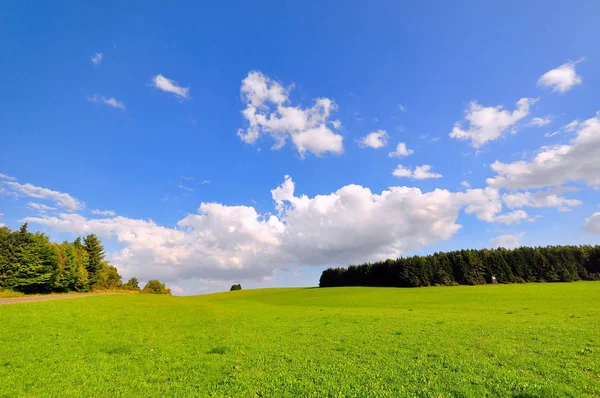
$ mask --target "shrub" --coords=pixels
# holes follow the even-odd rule
[[[171,295],[171,290],[166,287],[165,284],[162,283],[158,280],[150,280],[144,287],[141,292],[141,293],[150,294],[160,294]]]
[[[231,286],[230,291],[233,291],[242,290],[241,284],[235,284]]]

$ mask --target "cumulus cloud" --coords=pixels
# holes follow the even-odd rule
[[[288,176],[283,184],[271,192],[279,210],[280,217],[285,226],[282,239],[283,247],[294,257],[298,258],[302,264],[322,265],[327,264],[341,264],[394,257],[406,251],[412,251],[450,237],[462,227],[456,223],[460,204],[452,200],[453,193],[442,189],[424,193],[417,188],[393,187],[378,194],[373,193],[367,188],[356,185],[348,185],[328,195],[318,195],[312,198],[302,195],[295,195],[295,185]]]
[[[103,211],[98,209],[93,209],[92,211],[91,209],[91,214],[96,215],[106,216],[110,216],[112,217],[116,215],[116,213],[115,212],[111,210],[107,210]]]
[[[471,186],[469,182],[467,181],[461,181],[460,185],[467,189],[471,188]]]
[[[113,238],[123,246],[108,256],[126,278],[136,276],[142,280],[157,278],[178,286],[187,286],[193,280],[211,281],[258,280],[272,276],[275,271],[313,265],[340,265],[393,258],[451,238],[462,226],[457,222],[461,209],[485,222],[512,224],[528,218],[524,210],[516,210],[502,215],[502,198],[496,188],[470,189],[464,192],[451,192],[440,188],[426,193],[415,187],[397,186],[376,193],[365,187],[353,184],[344,186],[334,192],[311,197],[296,193],[296,183],[286,175],[283,183],[271,191],[274,205],[273,212],[259,213],[253,206],[230,206],[219,203],[201,203],[196,213],[186,215],[173,226],[161,226],[153,221],[116,216],[110,211],[92,210],[92,214],[109,217],[86,217],[77,213],[43,214],[21,220],[47,227],[57,232],[80,234],[96,233],[104,238]]]
[[[526,212],[522,210],[517,210],[512,212],[501,215],[495,217],[494,222],[501,223],[507,225],[513,224],[514,223],[519,224],[523,220],[529,219]]]
[[[521,232],[516,234],[507,234],[498,236],[494,238],[490,241],[492,247],[500,247],[510,249],[516,248],[521,246],[521,239],[525,236],[525,232]]]
[[[409,178],[417,180],[432,179],[442,178],[442,174],[431,172],[431,165],[424,165],[418,166],[413,170],[408,169],[401,165],[398,165],[396,169],[391,173],[395,176],[401,178]]]
[[[189,96],[190,87],[185,87],[179,86],[176,81],[167,78],[160,74],[158,74],[152,78],[152,80],[154,87],[163,91],[174,94],[180,98],[187,99],[191,96]]]
[[[584,229],[589,232],[592,233],[596,234],[600,234],[600,212],[597,212],[585,220]]]
[[[517,192],[505,194],[502,197],[502,201],[506,204],[508,208],[519,208],[527,206],[527,207],[540,208],[549,208],[553,207],[562,212],[571,211],[573,207],[581,205],[582,201],[575,199],[569,199],[558,195],[556,190],[542,190],[534,193],[530,192]]]
[[[538,99],[526,98],[521,98],[517,103],[516,109],[511,112],[502,108],[502,106],[488,107],[484,107],[474,101],[470,105],[466,112],[465,118],[469,125],[468,129],[463,130],[460,123],[456,123],[449,136],[456,139],[463,140],[470,140],[473,147],[477,148],[483,145],[487,142],[495,140],[506,134],[512,134],[516,131],[514,127],[516,123],[528,115],[530,106],[535,103]]]
[[[48,206],[47,205],[33,202],[29,202],[27,205],[29,208],[42,212],[54,210],[57,208]]]
[[[514,224],[518,224],[522,221],[533,222],[537,220],[539,216],[530,217],[526,211],[522,210],[515,210],[506,213],[502,213],[504,203],[508,209],[520,209],[525,207],[538,208],[556,208],[560,211],[570,211],[572,207],[580,205],[581,201],[574,199],[569,199],[559,196],[561,193],[574,191],[574,189],[564,188],[534,192],[517,192],[501,194],[498,189],[491,187],[487,187],[483,189],[468,189],[464,192],[460,192],[454,193],[454,200],[465,208],[465,213],[469,214],[473,214],[481,221],[492,223],[501,223],[507,225]]]
[[[388,153],[388,157],[399,157],[408,156],[414,153],[414,150],[410,149],[408,149],[405,143],[399,142],[401,143],[398,143],[395,151]]]
[[[51,200],[59,207],[74,211],[82,209],[84,207],[84,203],[66,193],[63,193],[45,188],[32,185],[33,184],[22,184],[15,182],[4,182],[4,184],[18,194],[34,198]]]
[[[89,97],[88,96],[88,101],[98,103],[102,103],[111,107],[119,109],[125,109],[125,105],[124,104],[113,97],[108,98],[103,96],[94,95]]]
[[[498,175],[487,179],[488,185],[498,188],[520,189],[539,188],[550,186],[558,186],[570,181],[581,181],[594,188],[600,187],[600,162],[597,157],[600,152],[600,115],[597,115],[581,123],[569,124],[569,128],[576,132],[576,136],[566,145],[559,145],[540,148],[536,156],[530,161],[523,160],[510,163],[503,163],[496,160],[491,166],[492,170]]]
[[[317,98],[311,108],[304,108],[300,106],[291,106],[288,95],[291,87],[285,88],[277,82],[257,71],[253,71],[242,81],[241,90],[241,97],[247,107],[241,112],[249,124],[246,129],[239,129],[237,134],[243,142],[251,144],[258,140],[261,135],[268,134],[274,139],[273,149],[281,149],[289,139],[295,146],[302,158],[308,152],[319,156],[328,152],[339,154],[343,152],[343,137],[330,129],[328,124],[337,129],[341,127],[341,122],[329,120],[332,112],[337,109],[337,105],[330,98]]]
[[[388,133],[384,130],[378,130],[367,135],[363,137],[359,140],[359,147],[364,148],[370,147],[376,149],[383,147],[387,145],[388,137]]]
[[[100,64],[103,58],[103,53],[96,53],[95,55],[90,58],[91,62],[96,65]]]
[[[493,188],[488,187],[484,189],[468,189],[464,192],[459,192],[454,194],[454,200],[461,206],[465,208],[465,213],[469,214],[473,214],[481,221],[492,223],[500,223],[507,224],[518,223],[522,220],[527,218],[527,213],[523,211],[517,211],[505,214],[499,214],[502,210],[502,203],[499,191]]]
[[[18,179],[16,178],[8,175],[2,174],[0,172],[0,180],[16,181]]]
[[[553,121],[552,120],[550,116],[547,116],[543,118],[537,117],[532,118],[531,120],[528,124],[528,126],[532,126],[541,127],[549,124]]]
[[[287,176],[284,183],[272,191],[277,214],[260,214],[251,206],[228,206],[217,203],[202,203],[197,213],[186,216],[172,228],[160,226],[150,220],[137,220],[119,216],[108,218],[87,218],[79,214],[65,213],[54,216],[27,217],[25,221],[47,226],[55,231],[79,234],[94,233],[107,238],[115,238],[125,246],[119,251],[111,254],[110,259],[127,277],[135,275],[142,279],[156,277],[171,282],[193,278],[226,279],[260,278],[272,275],[274,270],[302,265],[346,264],[395,257],[406,251],[413,251],[451,237],[462,227],[456,222],[462,205],[450,191],[440,190],[425,193],[416,188],[392,187],[378,194],[358,185],[347,185],[332,193],[311,197],[295,194],[295,183]]]
[[[537,83],[540,86],[550,88],[555,92],[563,93],[568,91],[576,85],[582,84],[582,78],[576,74],[575,65],[584,59],[580,60],[575,62],[569,62],[547,72],[540,77]]]

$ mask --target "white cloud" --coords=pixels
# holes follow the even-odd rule
[[[189,98],[189,94],[190,88],[186,87],[179,86],[176,81],[167,78],[160,74],[158,74],[152,78],[153,83],[154,87],[166,92],[172,93],[181,98],[185,99]]]
[[[383,147],[387,145],[388,137],[386,130],[378,130],[367,135],[363,137],[359,140],[359,147],[364,148],[370,147],[376,149]]]
[[[26,184],[22,184],[15,182],[5,182],[3,183],[15,192],[29,197],[41,199],[46,199],[54,201],[57,206],[74,211],[78,210],[84,207],[84,203],[74,198],[68,194],[55,191],[42,187],[38,187],[28,183]]]
[[[400,178],[404,177],[418,180],[442,178],[442,174],[431,172],[431,165],[423,165],[415,167],[414,172],[406,168],[399,164],[396,169],[391,173],[395,176]]]
[[[337,109],[337,105],[331,100],[327,98],[317,98],[311,108],[303,108],[299,106],[289,106],[288,92],[291,88],[285,88],[275,81],[265,76],[261,72],[253,71],[242,81],[241,96],[247,107],[241,112],[250,125],[245,129],[239,129],[237,133],[243,142],[252,144],[263,134],[268,134],[276,141],[272,149],[279,149],[283,147],[287,140],[291,140],[296,147],[301,157],[310,152],[318,156],[328,152],[339,154],[343,152],[343,137],[330,129],[326,124],[331,124],[335,130],[342,125],[337,120],[329,121],[331,113]]]
[[[207,179],[203,180],[199,183],[203,185],[205,184],[209,184],[212,182],[209,180],[205,180]]]
[[[570,211],[574,207],[582,204],[581,200],[573,199],[569,199],[564,197],[558,196],[555,190],[547,190],[533,193],[529,192],[516,192],[502,195],[502,201],[510,208],[531,207],[535,208],[554,207],[563,212]]]
[[[405,113],[407,111],[406,107],[401,104],[398,105],[398,106],[401,113]]]
[[[466,131],[462,129],[460,123],[456,123],[449,136],[456,139],[463,140],[470,140],[472,146],[477,148],[490,141],[496,140],[507,133],[512,134],[515,132],[514,125],[529,114],[529,107],[537,101],[537,99],[527,98],[521,98],[517,103],[516,109],[512,112],[505,110],[502,106],[490,107],[483,107],[476,102],[472,102],[466,112],[465,118],[469,123],[469,127]]]
[[[489,185],[498,188],[522,189],[535,188],[540,188],[548,186],[558,186],[570,181],[582,181],[594,188],[600,187],[600,162],[597,157],[600,152],[600,115],[595,116],[581,123],[569,124],[569,128],[577,132],[576,137],[571,140],[568,145],[558,145],[550,147],[542,147],[531,161],[522,160],[511,163],[503,163],[496,160],[491,166],[492,170],[496,172],[497,176],[486,179]]]
[[[298,258],[301,264],[321,265],[326,264],[344,264],[395,257],[406,251],[417,250],[422,247],[449,238],[460,229],[460,225],[456,224],[460,204],[452,200],[452,193],[445,190],[437,190],[423,194],[418,188],[392,187],[378,194],[374,194],[367,188],[356,185],[348,185],[328,195],[318,195],[312,198],[294,195],[295,185],[289,177],[283,184],[271,192],[280,212],[280,216],[285,228],[282,239],[282,246],[293,256]]]
[[[195,190],[194,189],[190,187],[183,185],[185,184],[179,183],[178,186],[178,188],[191,192]]]
[[[528,126],[532,126],[541,127],[549,124],[553,121],[552,120],[550,116],[547,116],[543,118],[537,117],[532,118],[531,120],[528,124]]]
[[[555,92],[563,93],[570,90],[573,87],[582,83],[582,78],[576,74],[575,65],[583,60],[582,59],[576,62],[569,62],[547,72],[538,79],[537,85],[550,88]]]
[[[41,212],[56,210],[56,208],[55,207],[51,207],[44,204],[30,202],[26,205],[32,209],[37,210]]]
[[[318,156],[327,152],[339,153],[343,153],[342,136],[334,133],[323,124],[322,124],[314,128],[309,129],[292,134],[292,140],[301,156],[304,157],[306,152],[310,152]]]
[[[581,122],[577,119],[572,121],[566,125],[562,127],[562,130],[568,132],[575,132],[581,124]]]
[[[93,209],[92,211],[91,209],[91,214],[95,215],[108,216],[114,217],[116,214],[115,212],[111,210],[107,210],[103,211],[98,209]]]
[[[241,91],[243,99],[248,105],[258,108],[268,107],[267,103],[277,104],[277,105],[289,102],[288,95],[291,88],[285,88],[275,81],[267,77],[258,71],[251,71],[248,75],[242,82]]]
[[[580,124],[581,124],[579,120],[573,120],[573,121],[564,126],[563,126],[558,130],[554,132],[550,133],[546,133],[544,136],[548,138],[559,134],[563,132],[567,132],[571,133],[576,131]]]
[[[109,260],[118,267],[125,278],[136,276],[141,280],[156,278],[178,286],[186,286],[193,281],[201,280],[208,284],[212,281],[259,280],[272,276],[275,271],[313,265],[342,265],[393,258],[451,238],[462,227],[457,222],[461,209],[483,221],[510,224],[529,218],[522,209],[501,215],[502,201],[497,189],[491,188],[452,192],[440,188],[427,193],[413,187],[391,187],[379,193],[358,185],[347,185],[332,193],[312,196],[296,194],[296,186],[290,177],[286,176],[283,183],[271,191],[275,211],[261,214],[252,206],[229,206],[218,203],[201,203],[197,213],[184,216],[174,227],[161,226],[150,220],[133,219],[95,210],[93,214],[111,216],[107,218],[88,218],[80,214],[64,213],[54,216],[44,214],[22,220],[48,227],[54,231],[78,234],[96,233],[104,238],[115,238],[123,247],[109,254]]]
[[[103,96],[94,95],[87,98],[90,102],[102,103],[106,105],[110,106],[114,108],[123,109],[124,111],[125,107],[124,104],[113,97],[108,98]]]
[[[502,210],[502,203],[498,189],[488,187],[484,189],[469,189],[465,192],[459,192],[454,194],[454,199],[461,206],[465,206],[465,214],[474,214],[481,221],[492,223],[500,223],[507,224],[518,223],[528,215],[523,211],[518,211],[505,214],[499,214]]]
[[[593,215],[586,219],[586,221],[584,225],[584,229],[589,232],[596,234],[600,234],[600,212],[597,212],[593,214]]]
[[[398,143],[395,151],[388,153],[388,157],[399,157],[408,156],[414,153],[414,150],[410,149],[408,149],[405,143],[399,142],[401,143]]]
[[[95,55],[90,58],[91,62],[96,65],[100,64],[103,58],[103,53],[96,53]]]
[[[525,236],[525,232],[521,232],[516,234],[507,234],[498,236],[494,238],[490,241],[492,247],[500,247],[510,249],[516,248],[521,246],[521,239]]]
[[[494,222],[501,223],[508,225],[515,223],[519,224],[521,220],[524,220],[528,218],[528,216],[526,212],[522,210],[517,210],[512,212],[501,215],[495,217]]]
[[[467,189],[471,188],[471,186],[469,182],[467,181],[463,181],[459,184],[462,184],[460,185]]]
[[[395,257],[406,251],[413,251],[451,237],[461,228],[456,222],[461,205],[448,190],[440,190],[424,193],[417,188],[393,187],[378,194],[373,193],[367,188],[355,185],[345,186],[333,193],[310,198],[304,195],[295,195],[295,184],[287,177],[283,184],[272,191],[278,215],[260,214],[251,206],[227,206],[217,203],[202,203],[197,214],[191,214],[180,220],[174,229],[160,226],[150,220],[138,220],[121,217],[90,219],[78,214],[63,213],[55,217],[48,216],[28,217],[25,221],[44,225],[56,231],[83,234],[92,232],[106,238],[113,237],[124,245],[123,249],[110,255],[110,259],[126,277],[136,276],[141,279],[157,278],[171,282],[193,278],[226,279],[260,278],[272,275],[274,270],[305,265],[345,264]]]
[[[0,179],[3,180],[15,181],[18,179],[16,178],[8,175],[2,174],[0,172]]]
[[[560,211],[570,211],[571,207],[580,205],[582,203],[578,200],[565,198],[558,195],[564,192],[572,192],[574,189],[564,188],[543,191],[539,191],[535,193],[527,192],[518,192],[500,195],[499,189],[487,187],[484,189],[469,189],[465,192],[459,192],[454,194],[455,198],[465,209],[466,214],[475,214],[479,220],[490,223],[502,223],[507,225],[515,223],[519,223],[523,220],[531,222],[535,221],[539,216],[529,217],[525,211],[521,210],[517,210],[507,213],[501,214],[503,202],[510,209],[517,209],[525,207],[539,208],[544,207],[552,207],[556,208]]]

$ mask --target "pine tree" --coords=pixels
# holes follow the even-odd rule
[[[43,293],[52,291],[58,272],[59,264],[54,250],[46,235],[38,233],[34,234],[29,234],[26,230],[25,224],[18,233],[23,240],[21,244],[16,247],[14,259],[12,280],[11,287],[15,290],[27,293]]]
[[[99,238],[95,234],[91,234],[84,238],[84,247],[88,254],[88,262],[87,267],[89,282],[92,286],[96,283],[99,277],[99,273],[101,272],[103,259],[104,259],[104,249]]]

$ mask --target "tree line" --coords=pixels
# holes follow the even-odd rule
[[[83,239],[79,237],[72,242],[53,243],[46,234],[40,232],[30,233],[25,222],[18,231],[12,231],[7,227],[0,228],[0,290],[21,292],[27,294],[61,292],[85,292],[95,290],[111,290],[115,289],[137,291],[144,293],[171,294],[170,290],[158,280],[149,281],[144,289],[140,289],[138,280],[134,277],[124,284],[117,268],[105,261],[104,248],[99,238],[93,234],[88,235]]]
[[[359,265],[352,265],[346,268],[330,268],[322,271],[319,287],[352,286],[415,287],[442,285],[474,285],[490,283],[565,282],[581,280],[600,280],[600,246],[575,246],[522,247],[510,250],[505,248],[440,252],[424,256],[419,255]]]

